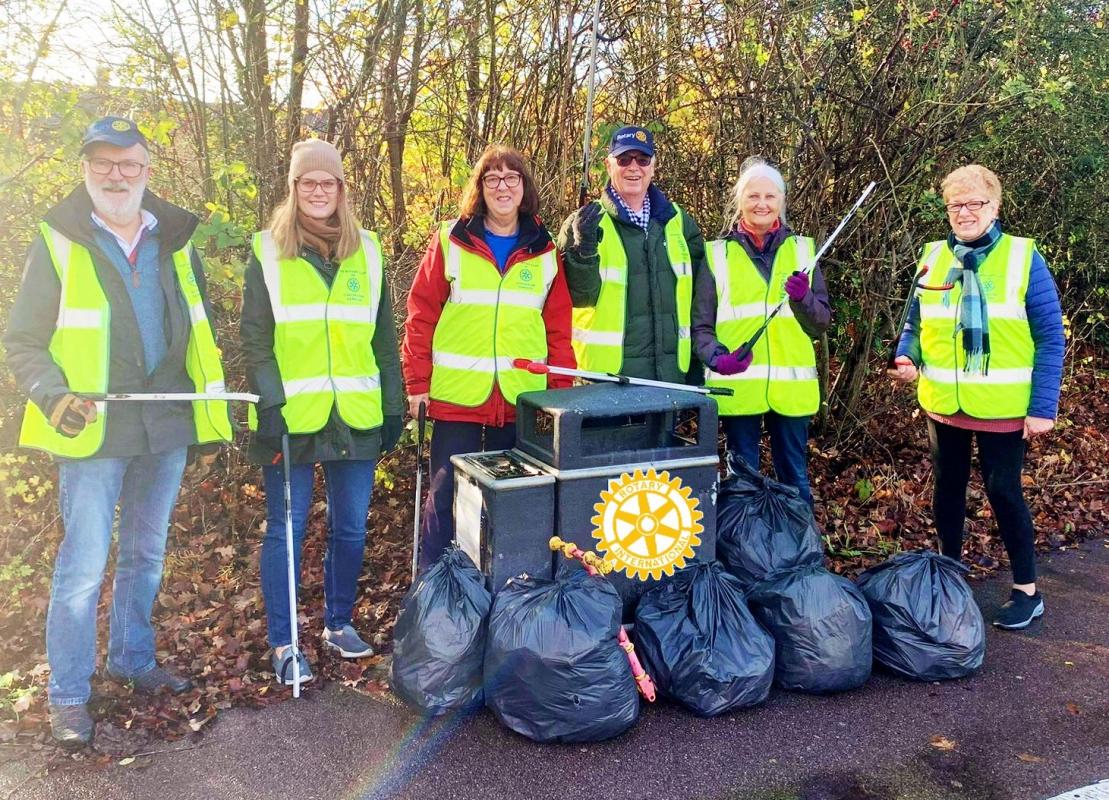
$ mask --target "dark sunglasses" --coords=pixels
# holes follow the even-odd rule
[[[652,157],[644,154],[621,154],[615,157],[617,164],[621,167],[627,167],[634,161],[640,168],[645,168],[651,165],[652,161]]]

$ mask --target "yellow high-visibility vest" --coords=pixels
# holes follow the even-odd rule
[[[58,317],[48,350],[65,375],[68,388],[75,393],[104,394],[108,386],[111,311],[108,299],[98,279],[90,251],[42,222],[40,228],[61,286]],[[191,264],[191,244],[172,254],[178,287],[188,308],[190,331],[185,357],[186,370],[197,393],[224,392],[225,386],[220,356]],[[63,436],[51,426],[48,419],[36,405],[30,402],[26,405],[20,436],[20,445],[43,450],[62,457],[76,459],[94,456],[102,447],[108,410],[104,401],[97,401],[97,418],[73,438]],[[192,403],[197,443],[228,441],[233,437],[226,401],[196,401]]]
[[[1035,348],[1027,318],[1025,302],[1035,244],[1035,240],[1003,235],[978,268],[978,276],[986,302],[990,337],[990,359],[987,373],[965,372],[966,356],[957,326],[961,303],[961,281],[946,292],[930,291],[919,292],[921,363],[918,385],[918,399],[923,409],[947,416],[960,411],[983,420],[1026,417],[1030,400]],[[945,241],[936,241],[924,246],[919,269],[926,270],[920,281],[932,284],[942,283],[956,261],[954,253]]]
[[[554,249],[512,265],[501,274],[496,265],[452,241],[449,234],[456,223],[451,220],[440,227],[440,244],[450,295],[436,326],[432,343],[432,370],[430,393],[432,399],[468,407],[480,406],[489,398],[495,382],[508,402],[514,403],[521,392],[546,389],[546,377],[513,367],[513,360],[521,358],[545,363],[548,354],[546,326],[542,315],[549,292],[558,272]]]
[[[271,231],[256,232],[252,245],[261,267],[275,322],[274,349],[286,400],[281,412],[291,434],[315,433],[325,427],[335,405],[342,420],[353,429],[366,430],[382,425],[383,417],[379,371],[372,347],[383,283],[383,260],[380,240],[374,232],[361,231],[361,248],[340,263],[330,287],[310,262],[302,258],[280,258]],[[257,428],[257,419],[252,406],[248,421],[252,430]]]
[[[794,271],[808,268],[814,257],[813,239],[791,235],[781,245],[775,254],[769,283],[762,275],[741,245],[733,240],[714,240],[706,245],[707,264],[714,277],[717,301],[716,338],[730,350],[734,350],[750,339],[778,303],[785,302],[752,349],[752,363],[745,372],[727,377],[705,368],[706,385],[733,388],[733,396],[714,396],[721,416],[761,414],[771,410],[784,416],[808,416],[816,413],[821,402],[813,343],[793,315],[784,287],[785,282]]]
[[[598,247],[601,287],[596,306],[573,309],[573,333],[572,342],[578,366],[581,370],[618,373],[623,365],[623,348],[625,331],[628,270],[628,259],[614,222],[607,212],[602,212],[599,224],[602,234]],[[693,280],[691,256],[683,232],[684,212],[674,203],[675,214],[666,224],[664,231],[668,260],[676,278],[675,293],[678,338],[677,347],[678,369],[684,373],[689,369],[691,354],[691,325]]]

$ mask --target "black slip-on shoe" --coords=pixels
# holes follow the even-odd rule
[[[1041,594],[1037,591],[1034,595],[1030,596],[1018,589],[1014,588],[1011,593],[1010,600],[1003,605],[993,622],[994,626],[1007,630],[1018,630],[1026,628],[1033,620],[1043,615],[1045,608]]]

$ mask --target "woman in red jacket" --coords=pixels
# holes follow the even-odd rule
[[[415,418],[421,403],[428,403],[428,415],[434,422],[431,443],[431,485],[423,516],[419,562],[421,571],[433,564],[454,537],[453,505],[454,477],[450,457],[455,454],[512,448],[515,443],[515,399],[523,391],[569,386],[569,378],[537,376],[511,366],[514,359],[523,357],[569,368],[576,364],[571,345],[571,302],[560,257],[538,215],[538,192],[523,155],[512,149],[494,144],[481,155],[463,191],[459,219],[444,223],[432,238],[409,292],[403,351],[403,367],[411,414]]]

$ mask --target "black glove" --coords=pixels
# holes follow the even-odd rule
[[[68,393],[51,399],[47,402],[50,409],[49,422],[60,434],[69,438],[74,438],[85,428],[86,424],[93,422],[97,416],[95,402]]]
[[[578,211],[573,224],[573,230],[576,250],[582,257],[591,257],[596,255],[597,247],[603,236],[599,223],[604,212],[599,202],[592,202],[582,207]]]
[[[282,405],[276,405],[264,408],[258,411],[258,426],[255,434],[258,442],[273,450],[280,452],[282,448],[282,437],[288,433],[288,428],[282,413]]]
[[[381,426],[381,454],[384,455],[393,450],[398,442],[403,430],[403,415],[386,415]]]

